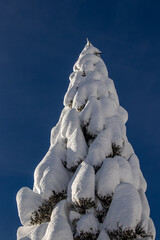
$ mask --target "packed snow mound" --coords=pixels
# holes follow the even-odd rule
[[[102,229],[99,235],[97,240],[110,240],[110,238],[107,232],[105,231],[107,230]]]
[[[131,229],[135,230],[135,229],[137,225],[140,221],[141,220],[142,208],[141,200],[137,190],[131,184],[121,183],[116,187],[110,207],[105,220],[104,223],[104,227],[109,231],[117,230],[118,226],[122,227],[123,230],[127,229]]]
[[[87,38],[87,43],[82,51],[80,55],[81,56],[85,55],[86,53],[90,53],[95,54],[96,53],[100,55],[102,52],[91,44],[89,40]]]
[[[80,236],[82,233],[82,235],[86,233],[89,234],[95,235],[96,236],[98,234],[99,230],[99,223],[96,217],[92,214],[86,214],[84,215],[83,215],[77,223],[76,231],[77,231],[76,235],[74,236]]]
[[[68,222],[68,209],[67,202],[68,201],[64,200],[60,202],[53,211],[51,216],[51,220],[48,225],[48,227],[44,236],[43,240],[63,240],[61,239],[69,240],[73,240],[73,235],[70,226]]]
[[[31,225],[31,217],[33,212],[38,209],[38,207],[42,204],[44,200],[39,194],[34,192],[30,189],[26,187],[23,187],[23,188],[19,190],[16,197],[18,210],[19,215],[22,225]]]
[[[137,190],[138,188],[139,190],[140,184],[140,176],[139,171],[140,167],[139,165],[139,161],[136,155],[134,154],[132,154],[128,161],[130,165],[132,170],[133,180],[133,184]]]
[[[73,181],[71,186],[71,190],[69,188],[69,191],[71,191],[71,197],[72,202],[76,205],[82,206],[85,208],[90,208],[93,204],[95,200],[95,174],[94,170],[92,166],[84,162],[82,163],[81,163],[74,175],[73,177]]]
[[[132,147],[127,138],[126,136],[125,140],[121,153],[122,158],[123,156],[126,160],[130,160],[129,159],[134,153],[134,151]]]
[[[62,146],[64,145],[65,147],[65,139],[61,139],[61,135],[60,132],[62,125],[62,120],[65,114],[70,108],[67,107],[63,109],[58,122],[55,127],[54,126],[51,130],[50,141],[51,147],[55,145],[56,145],[56,144],[59,140],[62,144]]]
[[[133,176],[131,167],[128,161],[124,158],[120,156],[115,156],[114,158],[117,162],[119,166],[119,172],[120,178],[120,182],[128,183],[133,184]]]
[[[96,195],[95,202],[95,212],[96,210],[95,215],[95,216],[99,217],[97,216],[100,215],[106,212],[106,211],[102,205],[102,203],[98,197]]]
[[[64,158],[64,150],[60,143],[57,143],[55,146],[50,148],[48,152],[44,158],[37,167],[35,171],[34,178],[34,191],[37,192],[42,195],[43,198],[47,199],[54,194],[53,193],[53,192],[58,193],[66,192],[67,190],[68,183],[70,179],[70,176],[68,170],[63,166],[62,161]],[[65,151],[66,153],[66,148]]]
[[[153,237],[151,238],[154,239],[155,239],[156,235],[156,232],[154,224],[152,219],[150,218],[149,217],[148,224],[148,233],[147,234]]]
[[[48,227],[48,223],[42,223],[41,225],[37,226],[24,226],[19,228],[17,232],[17,240],[42,240],[46,231],[47,227]]]
[[[83,134],[81,129],[79,128],[77,129],[75,129],[71,136],[69,138],[67,142],[67,154],[66,165],[68,169],[72,169],[74,170],[85,158],[86,157],[88,148]]]
[[[79,213],[75,211],[71,210],[69,216],[70,221],[73,223],[75,221],[79,220],[80,219],[82,215]]]
[[[82,72],[80,71],[77,72],[73,72],[70,76],[70,84],[67,92],[64,98],[64,105],[67,106],[71,106],[71,102],[73,102],[74,97],[79,90],[88,97],[91,94],[92,97],[93,93],[95,97],[100,97],[100,95],[108,97],[118,105],[119,105],[119,102],[117,94],[113,80],[106,76],[103,76],[101,72],[99,71],[93,71],[86,73],[88,74],[84,76]],[[85,83],[88,87],[88,84],[92,87],[93,91],[92,93],[89,89],[87,90],[84,89]],[[99,90],[98,91],[98,93],[95,92],[95,89]],[[94,85],[93,87],[93,83],[96,83],[95,87]],[[99,66],[101,65],[101,68],[103,64],[100,64],[99,64]],[[105,88],[103,89],[102,90],[102,85]],[[97,85],[99,82],[99,86]],[[89,93],[91,93],[90,94],[86,94]],[[92,82],[92,86],[91,84]]]
[[[97,171],[96,178],[96,189],[97,195],[101,198],[99,199],[104,199],[110,196],[112,196],[117,185],[120,183],[119,168],[117,161],[111,158],[106,158],[108,159],[105,159],[102,166],[98,172]]]
[[[142,229],[145,234],[146,238],[144,238],[144,240],[148,240],[155,239],[156,234],[155,227],[151,218],[149,218],[151,217],[147,218],[143,220],[142,220],[138,226],[139,227]]]
[[[92,136],[96,135],[101,131],[106,128],[108,123],[108,119],[114,116],[118,116],[123,120],[121,121],[126,122],[126,118],[124,117],[125,113],[123,114],[122,108],[120,108],[120,106],[115,105],[115,103],[113,101],[106,97],[98,98],[97,100],[97,97],[92,96],[90,97],[89,97],[86,105],[80,115],[80,120],[81,118],[82,125],[86,126],[87,124],[87,130]],[[82,107],[80,104],[80,108]]]
[[[146,181],[143,175],[141,170],[139,168],[140,182],[140,189],[143,189],[144,193],[145,191],[146,193],[147,185]]]
[[[64,116],[62,120],[61,135],[63,138],[67,138],[67,139],[71,136],[75,129],[79,128],[80,126],[80,121],[78,113],[75,109],[69,109]]]
[[[89,149],[88,154],[86,158],[86,161],[90,163],[91,165],[96,166],[101,166],[101,165],[106,157],[117,155],[121,155],[122,150],[124,145],[126,134],[126,129],[124,124],[120,117],[116,116],[107,119],[107,123],[104,130],[99,133],[91,145]]]
[[[108,72],[105,65],[103,61],[100,57],[99,54],[99,50],[90,45],[86,45],[84,50],[80,55],[78,59],[73,68],[73,72],[70,76],[70,81],[71,81],[67,92],[64,99],[64,105],[67,106],[72,106],[72,102],[73,103],[73,107],[77,109],[78,110],[82,108],[85,104],[89,98],[93,96],[97,98],[101,98],[105,96],[110,99],[118,105],[119,105],[119,102],[115,87],[113,81],[109,78],[108,77]]]
[[[68,223],[68,218],[67,220],[68,212],[67,205],[67,201],[63,200],[65,201],[61,201],[55,208],[52,214],[50,223],[42,223],[41,225],[37,226],[27,226],[21,227],[18,229],[17,236],[17,240],[60,240],[64,239],[68,240],[72,240],[73,238],[72,232],[69,224]],[[63,225],[63,229],[62,227]]]
[[[65,219],[61,216],[58,216],[54,218],[49,224],[45,235],[43,239],[44,240],[63,240],[61,239],[69,240],[73,240],[73,235],[70,227],[67,220]]]
[[[150,212],[150,208],[148,202],[148,201],[144,192],[141,188],[139,191],[139,196],[140,194],[141,201],[143,208],[142,209],[142,213],[141,220],[144,220],[149,218]]]

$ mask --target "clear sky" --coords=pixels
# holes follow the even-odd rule
[[[0,239],[7,240],[16,239],[16,230],[20,223],[18,218],[15,199],[17,191],[24,186],[32,187],[34,170],[47,151],[49,146],[50,130],[57,122],[63,106],[63,98],[69,83],[68,77],[77,58],[86,43],[87,36],[93,45],[102,51],[102,57],[108,69],[110,77],[114,80],[121,104],[129,112],[129,120],[127,124],[127,135],[140,161],[142,171],[148,183],[147,195],[151,209],[151,214],[157,229],[157,240],[160,238],[160,166],[159,152],[160,146],[159,140],[160,134],[160,34],[160,1],[148,0],[62,0],[26,0],[0,0],[0,164],[1,168],[0,175],[0,187],[1,191],[0,206]]]

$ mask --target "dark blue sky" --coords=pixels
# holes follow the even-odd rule
[[[72,71],[72,67],[85,44],[87,36],[92,44],[103,52],[102,57],[106,64],[109,72],[109,76],[114,80],[121,104],[129,112],[129,120],[127,124],[127,135],[140,161],[142,171],[148,183],[147,195],[151,209],[151,215],[157,228],[157,239],[160,239],[160,189],[159,185],[160,181],[159,139],[160,135],[160,57],[160,2],[151,0],[101,0],[97,1],[83,0],[63,0],[59,1],[51,0],[26,0],[0,0],[0,150],[0,163],[1,167],[0,176],[1,200],[0,207],[0,239],[7,240],[16,239],[16,229],[20,224],[17,214],[15,197],[18,190],[24,186],[32,187],[34,170],[47,151],[49,146],[50,130],[57,122],[62,109],[63,98],[69,83],[68,77]]]

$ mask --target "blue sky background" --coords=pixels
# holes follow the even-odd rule
[[[151,209],[151,214],[157,229],[157,240],[160,238],[160,165],[159,152],[160,146],[159,142],[160,134],[160,28],[160,1],[148,0],[100,0],[96,1],[84,0],[63,0],[59,1],[51,0],[44,1],[40,0],[0,0],[0,170],[0,187],[1,191],[0,206],[0,239],[7,240],[16,239],[16,230],[20,223],[18,218],[15,197],[18,190],[24,186],[33,187],[33,173],[35,168],[47,151],[49,146],[50,130],[57,122],[63,106],[63,98],[69,83],[68,77],[77,58],[86,43],[87,36],[93,45],[102,51],[102,57],[107,66],[110,77],[114,80],[121,104],[129,112],[129,120],[127,124],[127,135],[140,161],[142,171],[148,183],[147,195]]]

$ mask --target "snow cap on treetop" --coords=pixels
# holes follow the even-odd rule
[[[90,47],[91,44],[88,38],[87,39],[87,43]]]
[[[96,52],[97,56],[99,53],[99,56],[102,52],[98,49],[94,47],[88,39],[87,37],[87,43],[82,51],[80,55],[81,58],[81,54],[83,55],[91,53],[89,54],[95,54]]]

